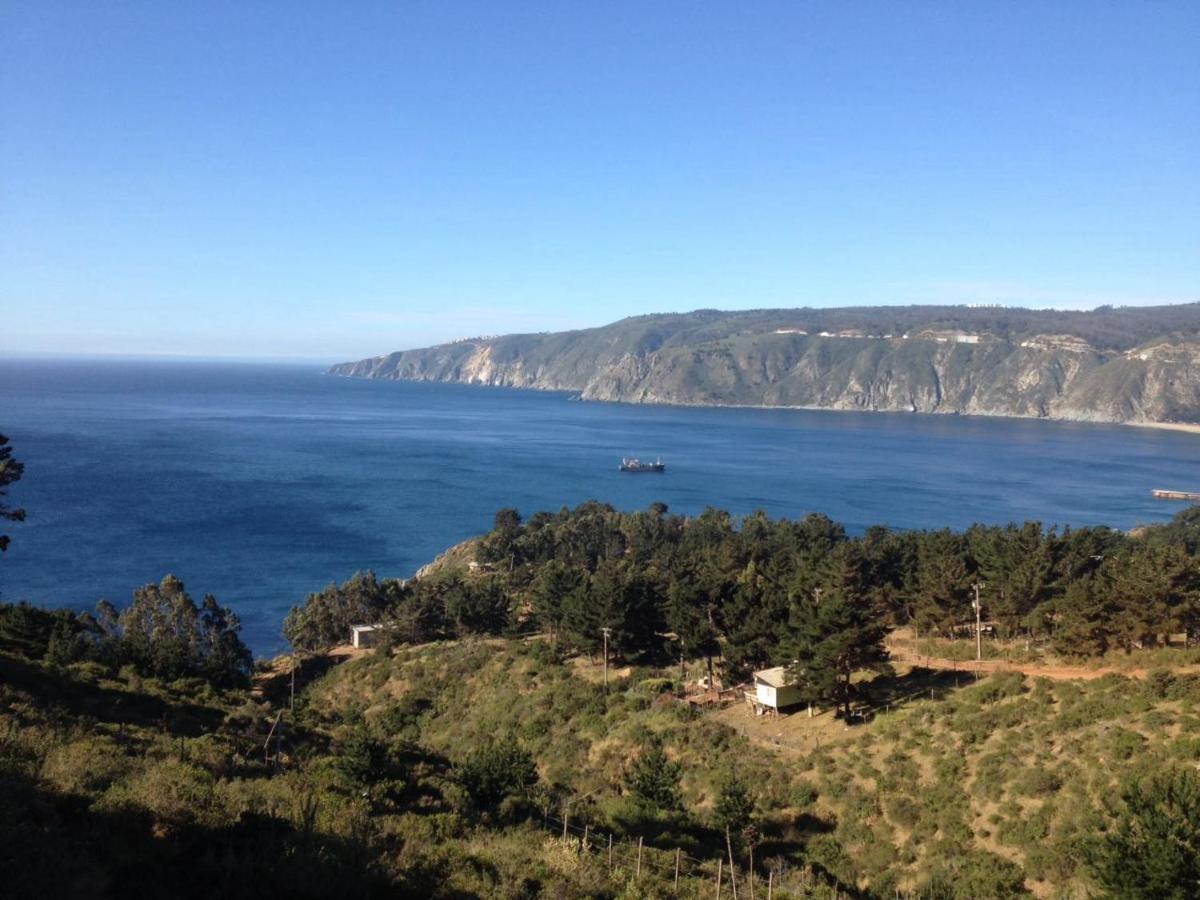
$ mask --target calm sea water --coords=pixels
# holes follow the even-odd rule
[[[14,541],[0,562],[0,598],[89,609],[101,596],[124,603],[134,586],[174,572],[197,598],[208,591],[239,611],[247,640],[259,654],[281,649],[281,618],[309,592],[368,567],[385,576],[408,576],[446,546],[487,529],[496,508],[513,505],[526,513],[596,498],[632,510],[661,499],[674,511],[694,513],[711,504],[741,514],[761,508],[778,517],[822,511],[857,532],[874,523],[919,528],[1030,520],[1071,525],[1106,524],[1123,528],[1167,519],[1180,507],[1150,499],[1150,488],[1200,489],[1200,436],[1113,426],[894,414],[648,407],[571,402],[565,395],[460,386],[377,382],[325,377],[318,367],[212,363],[1,360],[0,365],[0,432],[8,435],[27,472],[9,496],[28,510],[28,522],[7,528]],[[627,454],[665,458],[667,474],[621,475],[616,463]]]

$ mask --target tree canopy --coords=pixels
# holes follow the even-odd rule
[[[12,448],[7,437],[0,433],[0,520],[13,521],[24,521],[26,512],[20,508],[15,508],[8,505],[3,498],[7,497],[8,487],[20,479],[24,470],[24,465],[12,457]],[[0,552],[5,551],[9,545],[10,539],[8,535],[0,534]]]

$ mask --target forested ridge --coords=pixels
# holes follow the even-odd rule
[[[741,679],[755,668],[783,664],[814,653],[838,631],[860,631],[859,644],[878,644],[887,629],[908,624],[926,635],[952,637],[974,622],[975,585],[990,632],[1004,639],[1018,635],[1063,655],[1080,657],[1153,646],[1172,633],[1200,633],[1200,507],[1183,510],[1169,523],[1127,534],[1104,527],[1059,529],[1032,522],[954,530],[900,531],[874,526],[858,537],[819,513],[793,522],[756,513],[738,520],[711,507],[696,517],[672,515],[662,503],[631,514],[595,501],[555,513],[537,512],[523,522],[517,510],[500,510],[493,529],[477,541],[475,570],[460,567],[407,582],[380,581],[368,573],[314,595],[290,614],[283,629],[294,645],[313,650],[345,641],[351,622],[387,621],[394,640],[413,643],[464,635],[542,631],[568,649],[595,653],[607,627],[610,651],[621,659],[719,658],[730,677]]]

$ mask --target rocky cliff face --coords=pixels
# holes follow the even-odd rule
[[[850,330],[810,334],[807,329],[770,327],[770,320],[738,321],[739,314],[696,314],[681,327],[675,317],[644,317],[589,331],[481,339],[397,353],[333,367],[331,374],[375,378],[435,381],[579,392],[587,400],[710,405],[751,405],[1035,417],[1114,422],[1200,422],[1200,333],[1159,337],[1135,346],[1098,348],[1081,334],[1027,332],[1002,334],[944,329],[902,334]]]

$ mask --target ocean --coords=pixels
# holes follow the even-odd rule
[[[1105,524],[1120,528],[1166,520],[1182,507],[1150,498],[1151,488],[1200,489],[1200,435],[1117,426],[948,416],[575,403],[565,394],[451,385],[369,381],[325,376],[319,366],[184,362],[0,359],[0,428],[27,469],[7,500],[28,510],[28,522],[6,524],[13,543],[0,560],[0,599],[86,609],[103,597],[124,605],[134,587],[173,572],[197,599],[210,592],[239,613],[246,641],[259,656],[282,650],[281,619],[310,592],[369,568],[381,576],[408,576],[446,547],[489,528],[495,510],[510,505],[525,514],[596,499],[630,511],[660,500],[676,512],[697,513],[710,504],[742,515],[761,508],[776,517],[822,512],[858,533],[873,523],[914,529],[1029,520],[1073,526]],[[666,474],[621,474],[618,460],[625,455],[665,459]]]

